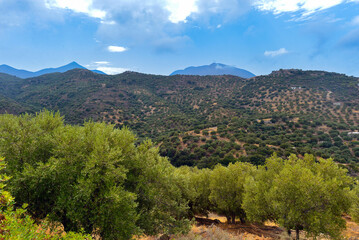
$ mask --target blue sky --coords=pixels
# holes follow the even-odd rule
[[[246,69],[258,75],[265,74],[281,68],[293,68],[323,70],[344,73],[350,75],[359,76],[359,0],[0,0],[0,64],[7,64],[17,68],[32,70],[37,70],[47,67],[56,67],[74,61],[91,69],[97,69],[113,74],[126,70],[167,75],[176,70],[191,66],[197,66],[218,62]]]

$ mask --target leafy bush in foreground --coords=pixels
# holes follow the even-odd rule
[[[184,232],[188,230],[190,221],[184,217],[187,210],[187,202],[182,199],[178,186],[174,184],[178,178],[174,173],[174,168],[167,159],[159,156],[158,151],[149,140],[137,146],[135,144],[136,138],[127,128],[119,130],[103,123],[86,122],[83,126],[74,126],[64,125],[62,116],[45,111],[34,116],[24,115],[18,117],[6,114],[0,116],[0,153],[4,155],[8,164],[6,172],[13,177],[9,182],[8,188],[15,197],[18,204],[28,203],[28,211],[37,218],[44,218],[48,215],[51,220],[60,222],[64,225],[65,231],[79,231],[83,228],[86,233],[95,233],[106,239],[130,239],[134,234],[143,233],[148,234]]]
[[[42,222],[41,226],[35,224],[33,220],[26,213],[26,203],[22,208],[14,209],[14,199],[9,192],[4,190],[5,185],[4,182],[8,181],[10,178],[3,174],[0,174],[0,200],[1,198],[0,207],[0,239],[20,239],[56,240],[64,239],[64,240],[87,239],[91,239],[91,236],[70,232],[66,234],[61,232],[58,233],[50,230],[49,226],[46,221]],[[5,167],[4,159],[0,157],[0,171],[4,169]]]

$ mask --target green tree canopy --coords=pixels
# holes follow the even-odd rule
[[[297,240],[299,237],[299,230],[305,230],[309,236],[317,237],[321,234],[327,235],[335,239],[340,239],[341,232],[345,227],[345,222],[342,218],[342,214],[348,212],[351,206],[352,195],[350,189],[353,179],[346,175],[346,170],[342,169],[331,159],[326,160],[322,159],[317,160],[311,155],[306,155],[302,160],[293,155],[285,161],[277,157],[272,157],[263,169],[259,170],[254,180],[248,180],[245,186],[246,192],[245,200],[243,206],[251,220],[264,220],[268,219],[273,220],[289,230],[294,229],[297,233]],[[264,184],[268,189],[259,196],[265,201],[260,201],[255,195],[262,189]],[[265,180],[264,175],[271,178],[272,180]],[[269,169],[266,174],[264,169]]]
[[[189,202],[190,212],[190,216],[201,215],[208,216],[209,211],[213,210],[213,204],[209,201],[209,196],[211,192],[210,187],[210,181],[212,171],[209,169],[199,169],[195,166],[194,168],[186,166],[182,166],[176,170],[178,174],[183,178],[179,185],[182,189],[185,200],[186,198]]]
[[[245,179],[249,176],[254,175],[255,167],[248,163],[238,162],[234,164],[229,164],[228,168],[221,165],[217,165],[214,169],[211,176],[210,183],[210,188],[211,192],[209,197],[211,202],[215,205],[217,211],[225,215],[226,215],[227,219],[233,223],[234,223],[237,215],[243,223],[246,217],[243,209],[242,208],[242,204],[244,193],[244,187]]]
[[[158,151],[149,140],[135,146],[136,138],[132,132],[125,128],[120,130],[103,123],[85,122],[83,126],[76,126],[64,125],[61,115],[43,111],[35,116],[24,115],[17,117],[10,115],[0,115],[0,153],[5,156],[8,164],[7,172],[12,176],[8,186],[9,190],[16,198],[18,204],[29,203],[28,209],[34,216],[42,218],[49,215],[51,219],[62,222],[66,230],[78,231],[83,228],[87,233],[97,232],[105,239],[130,239],[134,234],[143,233],[149,234],[166,233],[174,233],[188,230],[190,220],[186,220],[187,203],[182,197],[180,189],[176,184],[178,177],[175,173],[174,168],[166,158],[159,156]]]

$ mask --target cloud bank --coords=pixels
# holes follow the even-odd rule
[[[262,12],[270,12],[274,14],[295,13],[302,15],[307,15],[346,3],[359,3],[359,0],[145,0],[24,0],[0,0],[0,32],[8,27],[41,26],[51,25],[52,22],[65,23],[67,19],[74,16],[89,19],[98,24],[95,35],[109,52],[124,52],[127,48],[116,46],[106,47],[111,44],[118,41],[129,46],[135,45],[150,46],[157,52],[175,52],[191,43],[191,39],[186,34],[187,30],[195,26],[201,29],[208,28],[215,29],[224,28],[226,23],[239,18],[252,9]],[[354,18],[351,25],[359,25],[359,19]]]
[[[77,1],[71,0],[45,0],[45,6],[48,8],[59,8],[72,10],[72,11],[80,13],[84,13],[90,16],[95,18],[104,19],[106,16],[106,11],[94,8],[93,5],[93,1],[91,0],[75,0]]]
[[[89,17],[98,19],[100,24],[109,25],[118,25],[123,26],[129,23],[133,26],[141,27],[144,32],[150,31],[153,26],[159,25],[168,30],[165,25],[170,24],[183,24],[192,21],[200,22],[205,21],[212,17],[216,18],[220,17],[222,21],[238,17],[249,11],[253,7],[260,11],[267,11],[275,13],[273,14],[300,12],[304,14],[309,14],[336,6],[340,4],[355,2],[359,3],[359,0],[145,0],[147,1],[139,0],[0,0],[0,24],[6,21],[1,21],[7,19],[8,24],[16,24],[20,22],[16,19],[25,18],[31,21],[29,15],[34,19],[45,18],[42,20],[47,20],[69,12],[87,15]],[[223,23],[217,22],[215,26]],[[61,14],[60,10],[65,11]]]
[[[279,14],[289,12],[293,12],[302,11],[304,15],[310,14],[336,6],[343,3],[354,2],[359,2],[358,0],[255,0],[254,5],[258,10],[263,11],[270,11],[275,14]]]

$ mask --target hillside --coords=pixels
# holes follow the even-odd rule
[[[27,107],[26,104],[22,103],[21,104],[17,102],[13,99],[16,95],[20,93],[22,86],[24,86],[25,82],[21,79],[6,74],[0,73],[0,114],[7,113],[16,114],[28,112],[31,112],[31,108]]]
[[[185,75],[165,76],[149,75],[132,72],[127,72],[113,76],[100,75],[84,69],[76,69],[63,73],[54,73],[24,80],[8,76],[0,78],[1,83],[0,94],[17,104],[32,111],[37,111],[45,108],[59,111],[66,116],[66,121],[75,124],[82,123],[84,119],[102,120],[115,124],[119,127],[126,125],[135,131],[140,139],[151,138],[160,146],[161,154],[169,157],[173,165],[196,165],[200,167],[211,167],[219,162],[226,164],[239,160],[260,164],[275,151],[282,156],[292,153],[298,154],[311,153],[323,157],[332,157],[355,170],[355,164],[359,159],[359,135],[354,133],[358,130],[359,118],[359,79],[340,74],[317,71],[285,70],[276,71],[268,75],[245,79],[229,75],[221,76],[189,76]],[[24,110],[14,108],[13,113],[20,113]]]

